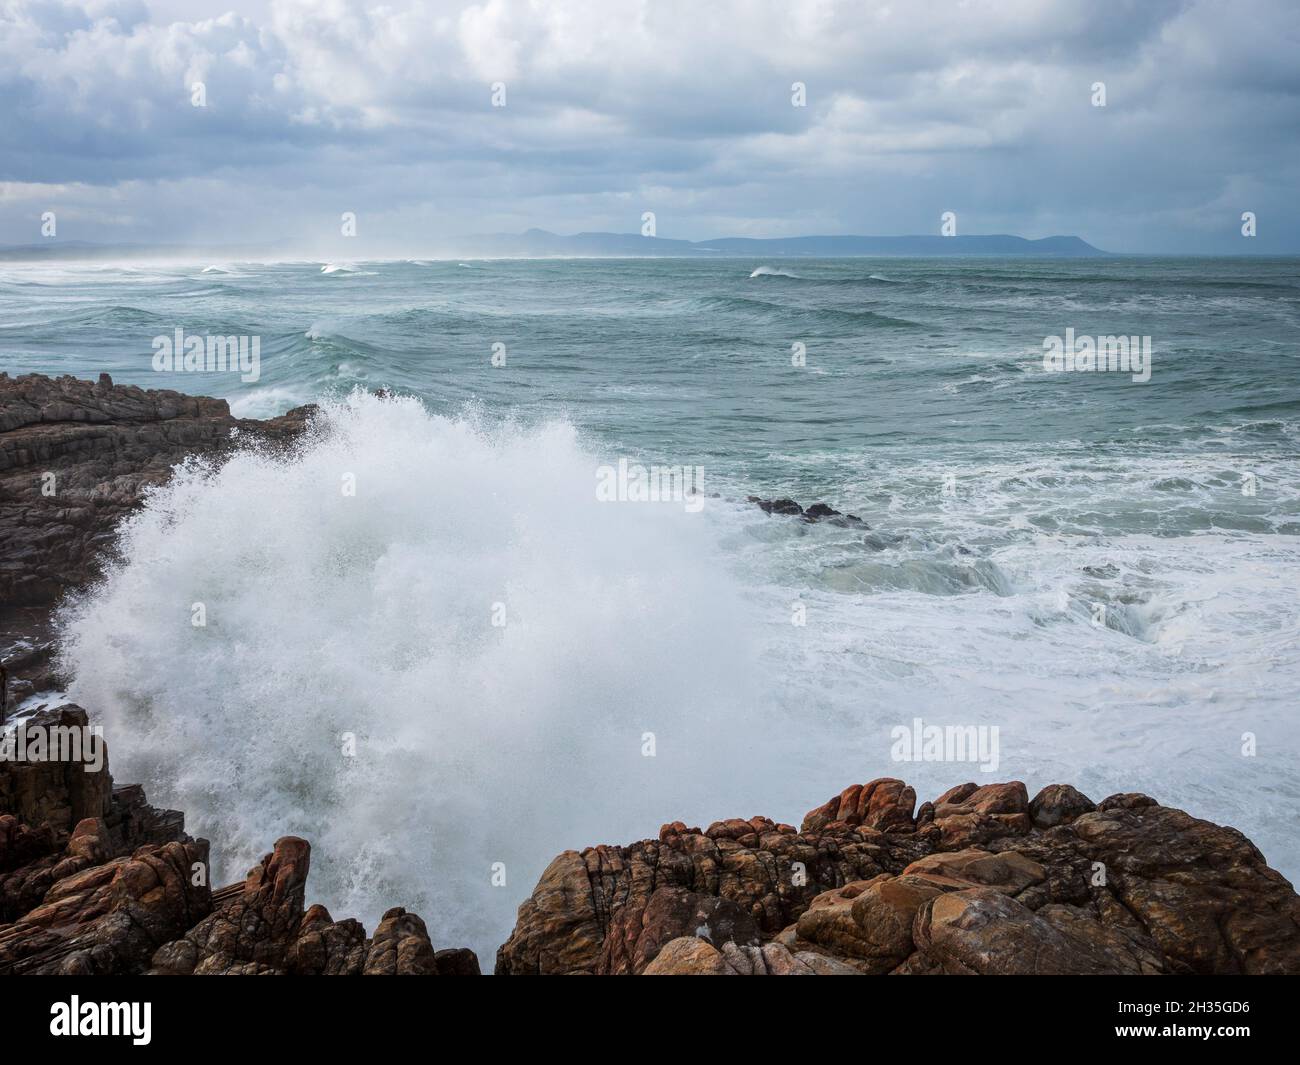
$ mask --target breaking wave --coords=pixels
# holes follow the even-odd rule
[[[72,691],[105,724],[117,780],[143,782],[152,802],[186,811],[188,831],[212,840],[217,885],[240,877],[284,833],[313,842],[312,898],[373,928],[385,907],[401,904],[423,914],[438,945],[471,943],[487,964],[547,860],[569,845],[652,835],[666,817],[726,809],[749,778],[756,811],[763,791],[754,629],[706,517],[673,505],[597,503],[595,459],[563,421],[527,428],[432,416],[416,399],[383,400],[360,392],[326,407],[309,440],[290,458],[244,452],[219,469],[190,464],[125,526],[119,543],[124,561],[64,617],[64,654],[76,678]],[[503,863],[505,888],[492,886],[494,863]]]

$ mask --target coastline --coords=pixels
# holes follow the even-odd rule
[[[915,810],[915,792],[897,779],[852,786],[806,816],[799,830],[761,818],[719,821],[704,830],[666,823],[657,840],[560,854],[522,905],[514,932],[498,953],[497,973],[708,973],[723,974],[1005,972],[1300,972],[1300,898],[1241,832],[1209,824],[1134,792],[1093,802],[1068,785],[1050,785],[1031,800],[1022,783],[961,784]],[[106,763],[92,785],[74,776],[80,767],[5,762],[0,769],[0,966],[16,972],[437,973],[472,975],[479,965],[467,949],[435,950],[421,918],[390,908],[370,939],[360,924],[305,905],[310,845],[285,836],[241,885],[192,884],[192,870],[206,866],[209,843],[185,836],[183,814],[150,808],[138,786],[114,787]],[[186,457],[219,461],[247,440],[274,448],[290,448],[310,416],[310,406],[264,422],[233,418],[225,401],[81,380],[0,374],[0,543],[7,561],[0,579],[11,706],[57,686],[50,613],[61,596],[93,582],[117,524]],[[21,728],[88,727],[92,716],[77,706],[60,706],[30,715]],[[769,515],[859,521],[824,506],[750,498]]]

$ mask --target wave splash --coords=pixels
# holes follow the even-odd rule
[[[243,452],[218,469],[192,463],[152,496],[121,533],[122,563],[62,617],[65,663],[75,676],[71,695],[101,715],[118,780],[143,782],[152,802],[185,810],[188,830],[213,841],[215,885],[241,877],[280,834],[298,834],[314,843],[310,897],[373,928],[385,907],[402,904],[424,915],[437,946],[471,944],[487,964],[545,863],[568,845],[653,835],[666,814],[708,817],[744,791],[758,803],[767,766],[749,736],[761,735],[755,634],[708,517],[666,505],[597,503],[594,458],[567,423],[486,426],[473,412],[455,419],[433,417],[418,401],[357,394],[325,407],[308,440],[289,458]]]

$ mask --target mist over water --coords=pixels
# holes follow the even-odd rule
[[[707,526],[680,507],[608,505],[595,502],[595,463],[563,423],[532,428],[432,417],[413,399],[385,401],[359,394],[327,409],[301,454],[286,462],[245,454],[215,472],[196,465],[175,478],[122,533],[123,566],[68,615],[64,648],[78,679],[75,694],[105,720],[118,777],[145,780],[152,797],[184,808],[191,831],[213,838],[218,848],[217,884],[238,877],[284,832],[307,836],[314,844],[311,893],[339,915],[358,913],[372,929],[383,909],[399,902],[425,915],[442,943],[470,941],[489,958],[542,867],[559,849],[615,831],[653,834],[669,812],[705,811],[717,791],[760,780],[768,765],[755,672],[758,627]],[[489,884],[496,862],[506,866],[506,887]],[[205,625],[192,625],[195,603],[202,603]],[[343,478],[355,478],[356,496],[342,492]],[[651,732],[655,757],[642,756]]]
[[[123,565],[66,616],[66,653],[79,699],[106,724],[115,777],[144,783],[153,802],[185,810],[190,831],[213,839],[220,880],[235,879],[285,831],[313,840],[311,898],[373,926],[384,907],[404,904],[427,918],[437,946],[470,943],[487,964],[545,863],[562,849],[653,836],[661,823],[764,814],[789,822],[846,785],[889,774],[909,780],[923,800],[964,781],[1073,782],[1093,798],[1135,789],[1248,833],[1275,867],[1294,879],[1300,673],[1295,576],[1300,570],[1300,270],[1295,260],[709,261],[359,263],[323,275],[324,263],[0,270],[0,351],[4,370],[114,374],[115,380],[227,396],[238,413],[260,416],[330,396],[316,430],[291,459],[244,453],[219,470],[187,469],[123,531]],[[149,372],[149,338],[181,326],[188,332],[262,335],[262,378]],[[707,506],[596,502],[596,466],[620,458],[704,467]],[[1153,376],[1042,373],[1042,339],[1065,331],[1153,336]],[[999,727],[1000,767],[891,761],[890,730],[913,721]],[[742,501],[750,493],[826,502],[866,518],[870,531],[770,518]],[[413,397],[382,401],[355,388],[392,387]],[[807,345],[807,367],[790,365],[793,342]],[[489,886],[496,861],[506,863],[507,887]],[[642,757],[642,733],[655,733],[657,757]],[[191,625],[192,603],[206,604],[206,628]],[[344,732],[357,736],[356,757],[341,754]],[[506,604],[506,626],[492,626],[493,603]]]

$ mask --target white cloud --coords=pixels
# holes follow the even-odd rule
[[[395,235],[472,231],[518,220],[558,229],[635,227],[635,197],[669,209],[660,232],[699,238],[814,221],[822,231],[928,231],[940,204],[962,206],[968,231],[1056,224],[1112,248],[1203,241],[1236,196],[1278,221],[1297,174],[1298,20],[1286,0],[1225,5],[1171,0],[993,0],[833,3],[828,0],[661,0],[432,2],[428,0],[242,0],[143,4],[126,0],[0,0],[0,182],[48,184],[87,221],[81,235],[96,240],[94,187],[118,189],[114,218],[140,218],[140,241],[163,240],[209,218],[215,237],[295,237],[343,198],[361,203]],[[267,214],[181,203],[176,190],[206,182],[210,202],[278,205]],[[0,240],[28,240],[33,220],[7,208],[0,218]],[[507,81],[508,107],[491,108],[489,84]],[[1108,107],[1089,106],[1090,85],[1107,82]],[[807,83],[808,107],[790,106],[790,84]],[[208,107],[190,106],[194,81],[205,82]],[[1281,224],[1300,246],[1300,225]]]

